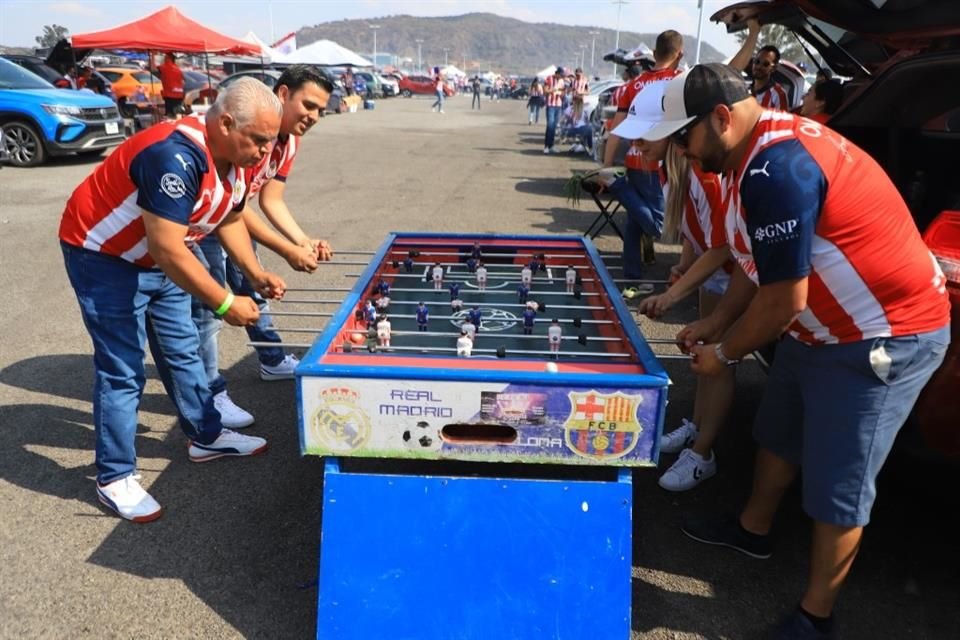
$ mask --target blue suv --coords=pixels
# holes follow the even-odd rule
[[[48,156],[69,154],[96,155],[124,140],[124,123],[116,106],[109,98],[89,92],[58,89],[38,76],[5,59],[0,59],[0,155],[5,161],[16,166],[32,166],[42,163]]]

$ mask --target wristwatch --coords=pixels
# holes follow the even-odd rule
[[[717,358],[720,362],[726,366],[734,366],[740,363],[740,359],[729,359],[723,352],[722,347],[722,343],[717,343],[714,350]]]

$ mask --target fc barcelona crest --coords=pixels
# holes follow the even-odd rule
[[[620,391],[610,394],[604,394],[594,390],[587,392],[571,392],[568,395],[572,409],[564,425],[566,445],[576,454],[583,457],[609,460],[626,456],[635,448],[643,428],[637,417],[637,411],[642,401],[641,395],[628,395]]]

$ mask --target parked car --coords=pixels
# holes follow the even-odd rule
[[[36,56],[16,54],[2,54],[0,56],[9,60],[46,80],[57,88],[70,89],[70,83],[68,79],[42,59]],[[104,95],[114,100],[116,99],[110,81],[97,70],[93,68],[91,75],[100,79],[105,90]]]
[[[408,98],[414,95],[434,95],[436,90],[433,78],[425,75],[409,75],[403,77],[399,82],[400,91],[403,96]]]
[[[375,99],[384,97],[384,92],[381,80],[379,75],[365,71],[354,71],[355,78],[361,78],[366,86],[366,97]]]
[[[960,77],[960,3],[943,0],[915,0],[906,11],[904,2],[854,2],[850,0],[773,0],[769,2],[739,3],[715,13],[711,20],[725,23],[729,31],[742,30],[747,19],[755,16],[761,24],[782,24],[818,53],[836,76],[846,77],[843,102],[826,124],[868,152],[883,166],[904,197],[921,231],[953,228],[953,233],[935,233],[924,236],[947,273],[954,318],[960,318],[960,183],[956,178],[956,159],[960,154],[960,84],[947,79]],[[960,407],[960,328],[954,323],[952,344],[944,363],[918,401],[911,423],[926,443],[943,454],[960,456],[960,431],[955,426]]]
[[[589,91],[584,98],[584,112],[589,120],[591,119],[594,111],[600,102],[600,97],[603,95],[609,96],[614,91],[623,84],[623,80],[618,78],[595,81],[591,83],[589,87]]]
[[[399,81],[396,77],[381,74],[379,76],[383,90],[384,97],[389,97],[398,96],[400,93]]]
[[[162,102],[162,85],[159,77],[139,68],[133,68],[110,66],[97,69],[110,83],[118,101],[123,100],[129,100],[140,91],[153,102]]]
[[[222,79],[217,86],[220,87],[226,87],[242,77],[252,77],[262,81],[269,87],[273,89],[281,75],[280,71],[273,69],[255,69],[236,72]]]
[[[124,140],[123,123],[117,107],[110,98],[89,92],[60,90],[45,80],[8,60],[0,58],[0,128],[2,132],[3,155],[7,156],[7,162],[17,166],[33,166],[41,163],[49,156],[75,153],[83,155],[99,154]]]

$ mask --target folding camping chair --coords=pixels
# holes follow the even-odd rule
[[[596,182],[581,180],[581,189],[589,194],[600,211],[583,235],[592,239],[596,238],[609,224],[623,241],[624,236],[614,219],[614,215],[621,210],[622,206],[615,196],[608,193],[604,193]]]

